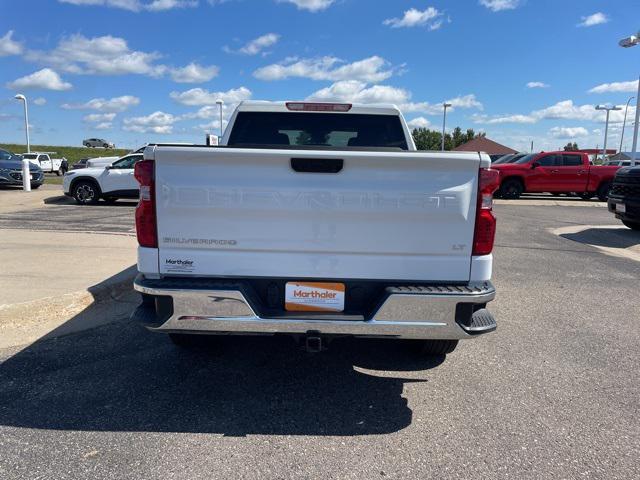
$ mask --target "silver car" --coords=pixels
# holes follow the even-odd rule
[[[87,139],[83,140],[83,146],[91,148],[100,148],[98,147],[107,148],[115,148],[115,147],[114,143],[110,142],[105,141],[107,140],[96,138],[89,138],[91,139]]]

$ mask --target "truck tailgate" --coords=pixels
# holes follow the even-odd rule
[[[445,154],[418,152],[253,149],[214,147],[157,146],[154,151],[156,184],[159,255],[159,272],[164,275],[263,277],[303,279],[372,279],[430,281],[469,281],[480,157],[477,153]],[[342,159],[344,168],[337,173],[302,173],[292,170],[292,158],[303,164],[310,159]]]

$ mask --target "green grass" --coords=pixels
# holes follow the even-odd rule
[[[122,156],[130,152],[129,150],[121,149],[97,149],[82,147],[54,146],[45,145],[31,145],[31,151],[57,152],[53,158],[59,158],[66,157],[70,166],[83,158],[92,158],[110,156]],[[26,152],[26,146],[17,144],[4,144],[0,143],[0,148],[18,154]]]
[[[63,177],[61,175],[60,177],[53,175],[45,175],[45,184],[62,185],[63,181]]]

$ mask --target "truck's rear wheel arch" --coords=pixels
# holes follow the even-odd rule
[[[520,177],[516,176],[506,177],[503,181],[502,179],[501,185],[499,190],[499,194],[501,198],[510,199],[515,199],[519,198],[521,194],[525,191],[525,185],[524,180]]]

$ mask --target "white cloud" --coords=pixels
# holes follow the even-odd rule
[[[528,82],[526,85],[526,87],[531,89],[538,88],[548,88],[551,86],[547,84],[542,82],[536,81],[531,81],[533,82]]]
[[[545,108],[533,111],[528,114],[515,114],[494,116],[490,117],[485,115],[477,115],[473,117],[474,123],[487,124],[520,123],[530,124],[539,122],[541,120],[575,120],[597,122],[604,122],[605,118],[605,112],[596,110],[594,105],[590,104],[581,105],[577,105],[571,100],[564,100]],[[614,124],[623,122],[624,112],[624,105],[617,111],[611,111],[610,116],[610,123]],[[629,115],[633,115],[635,111],[635,107],[629,106]]]
[[[283,3],[290,3],[296,5],[298,9],[307,10],[313,12],[317,12],[325,9],[332,5],[336,0],[277,0],[278,2]]]
[[[417,112],[434,115],[442,113],[442,104],[432,104],[428,102],[411,102],[412,93],[407,90],[386,85],[376,85],[370,86],[365,82],[353,80],[345,80],[336,82],[328,87],[318,90],[307,97],[308,100],[362,103],[364,104],[387,103],[395,104],[404,112]],[[477,100],[474,94],[464,95],[447,100],[447,103],[451,103],[453,108],[470,108],[483,109],[483,104]]]
[[[565,100],[540,110],[533,111],[531,115],[537,119],[560,119],[583,120],[593,120],[602,117],[602,112],[596,111],[593,105],[575,105],[572,100]]]
[[[236,89],[231,89],[225,92],[211,92],[205,89],[200,88],[196,88],[181,92],[171,92],[170,97],[177,102],[189,106],[210,106],[215,105],[217,100],[221,100],[226,104],[231,104],[238,103],[244,100],[251,98],[252,92],[245,87],[240,87]]]
[[[45,68],[31,74],[17,79],[12,82],[7,83],[7,88],[14,89],[43,89],[61,91],[72,89],[72,84],[64,81],[62,79],[57,72],[49,68]]]
[[[402,18],[391,18],[384,20],[383,24],[391,26],[393,28],[426,26],[431,30],[437,30],[442,24],[442,20],[438,20],[444,14],[433,7],[427,7],[425,10],[421,11],[415,8],[411,8],[405,11]]]
[[[638,85],[638,80],[634,80],[626,82],[619,82],[605,83],[597,86],[589,90],[589,93],[610,93],[625,92],[632,93],[637,91]]]
[[[443,111],[443,103],[418,102],[408,102],[399,106],[403,112],[420,112],[431,115],[440,115]],[[446,100],[446,103],[451,104],[450,112],[454,111],[457,108],[472,108],[480,110],[483,110],[483,104],[477,100],[475,94],[469,94],[464,96],[460,96]]]
[[[23,51],[23,45],[19,42],[14,41],[12,38],[13,34],[13,30],[9,30],[4,36],[0,37],[0,57],[4,56],[17,55],[21,54]]]
[[[423,117],[418,117],[408,121],[407,124],[408,125],[410,129],[421,128],[429,128],[431,124],[429,120]]]
[[[132,117],[124,119],[123,124],[123,130],[128,131],[142,133],[171,134],[173,130],[173,124],[180,119],[179,118],[171,114],[160,111],[158,111],[146,116]]]
[[[182,93],[172,92],[170,96],[175,100],[185,105],[196,106],[201,106],[197,111],[184,114],[179,118],[182,120],[193,119],[208,120],[213,119],[212,122],[199,125],[202,130],[212,130],[219,127],[220,107],[215,103],[218,99],[223,101],[222,111],[224,122],[228,119],[237,106],[241,101],[248,100],[252,95],[251,91],[244,87],[235,89],[231,89],[225,92],[211,92],[201,89],[192,89]]]
[[[585,137],[589,136],[588,130],[583,127],[553,127],[549,132],[552,137],[560,139],[567,139]]]
[[[32,51],[27,53],[26,59],[50,66],[66,72],[77,74],[114,75],[129,74],[137,74],[155,76],[159,76],[166,72],[167,66],[153,64],[160,57],[159,53],[153,52],[149,53],[130,49],[125,39],[108,35],[100,37],[89,38],[77,34],[62,39],[52,51]]]
[[[83,117],[83,120],[86,122],[96,123],[109,122],[113,121],[117,115],[114,113],[96,113],[94,114],[90,114]]]
[[[374,56],[351,63],[345,63],[336,57],[327,56],[319,58],[307,59],[289,58],[278,64],[272,64],[258,69],[252,74],[258,79],[270,81],[287,79],[291,77],[306,78],[314,80],[328,80],[332,81],[351,80],[358,80],[366,82],[375,83],[382,81],[392,76],[394,72],[386,60],[378,56]]]
[[[58,0],[62,3],[67,3],[75,5],[88,6],[103,6],[124,9],[134,12],[145,11],[154,11],[152,12],[163,11],[178,8],[194,7],[198,5],[197,0],[156,0],[145,2],[138,0]]]
[[[33,104],[37,105],[38,106],[42,106],[46,104],[47,102],[47,100],[46,99],[42,97],[39,97],[33,100]]]
[[[529,124],[536,123],[537,119],[529,115],[514,114],[514,115],[495,116],[491,117],[484,115],[473,115],[472,118],[475,123],[484,124],[503,124],[508,123]]]
[[[95,124],[97,125],[93,126],[93,129],[98,130],[108,130],[112,129],[113,124],[110,122],[102,122],[104,123]]]
[[[202,66],[196,63],[191,63],[181,68],[175,68],[171,70],[171,76],[174,81],[180,83],[197,83],[206,82],[217,76],[219,73],[219,68],[216,66]]]
[[[446,102],[451,104],[455,108],[473,108],[481,110],[483,109],[483,104],[478,100],[474,94],[469,94],[464,96],[460,96],[447,100]]]
[[[157,77],[169,74],[174,81],[181,83],[194,83],[208,81],[218,75],[220,69],[216,66],[203,66],[193,62],[183,67],[171,67],[156,62],[163,56],[157,52],[148,52],[132,50],[125,39],[109,35],[98,37],[88,38],[80,34],[76,34],[61,39],[55,48],[49,51],[30,50],[24,55],[27,60],[45,65],[68,73],[92,75],[118,75],[133,74]]]
[[[308,100],[325,101],[352,102],[357,103],[385,103],[402,104],[408,102],[411,97],[411,93],[403,89],[384,85],[376,85],[368,87],[365,82],[354,80],[344,80],[335,83],[328,87],[316,91],[307,98]]]
[[[150,3],[143,6],[144,10],[155,11],[153,12],[164,11],[179,8],[190,8],[198,6],[198,2],[194,0],[193,1],[187,0],[155,0]]]
[[[514,9],[518,7],[523,2],[520,0],[480,0],[480,4],[491,10],[495,12]]]
[[[60,106],[64,109],[71,110],[75,109],[80,110],[96,110],[106,112],[122,112],[133,106],[140,104],[140,99],[137,97],[128,95],[108,99],[102,98],[95,98],[81,104],[64,104]]]
[[[261,52],[265,49],[277,43],[280,39],[280,35],[273,33],[267,33],[248,42],[242,47],[237,50],[234,50],[230,48],[225,46],[224,50],[229,53],[238,53],[246,55],[256,55]]]
[[[583,27],[589,27],[601,24],[608,23],[609,19],[607,15],[601,12],[598,12],[591,15],[581,17],[581,22],[576,26]]]

